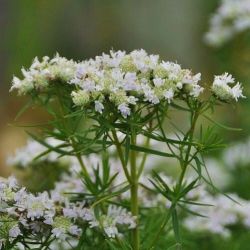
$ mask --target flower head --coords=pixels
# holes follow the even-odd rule
[[[169,103],[173,102],[175,98],[183,98],[182,93],[188,94],[193,98],[198,98],[203,89],[198,83],[200,79],[200,74],[193,75],[190,70],[182,69],[180,65],[176,63],[164,61],[160,61],[158,55],[148,55],[146,51],[142,50],[135,50],[130,53],[125,53],[124,51],[110,52],[110,54],[103,54],[92,59],[77,63],[71,60],[61,57],[57,54],[54,58],[50,59],[46,57],[40,62],[36,57],[29,70],[22,70],[24,76],[22,80],[14,77],[11,90],[17,89],[19,94],[25,94],[33,92],[44,93],[54,86],[55,81],[65,85],[65,89],[70,92],[68,94],[75,106],[92,108],[98,113],[102,114],[107,106],[117,109],[120,114],[125,118],[131,115],[131,105],[154,105],[162,103]]]
[[[237,100],[241,97],[244,98],[242,91],[242,87],[240,83],[237,83],[235,86],[231,87],[230,88],[229,84],[234,84],[235,81],[231,74],[225,73],[225,74],[217,76],[215,76],[214,81],[212,87],[212,92],[220,99],[224,101],[229,101],[234,100],[239,101]]]

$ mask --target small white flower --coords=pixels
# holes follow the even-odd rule
[[[52,232],[51,230],[53,236],[59,239],[64,240],[66,238],[66,234],[64,233],[66,233],[65,229],[61,228],[54,228],[53,230],[52,228]]]
[[[45,216],[45,220],[43,221],[45,224],[52,225],[54,221],[53,222],[53,217],[49,216]]]
[[[12,86],[10,90],[11,91],[15,89],[20,89],[22,87],[22,83],[20,79],[14,76],[12,82]]]
[[[6,208],[6,212],[8,213],[8,215],[20,216],[19,215],[16,211],[17,208],[15,207],[10,207]]]
[[[129,96],[127,100],[128,102],[129,103],[133,105],[136,105],[136,103],[138,100],[139,99],[133,96]]]
[[[85,208],[81,209],[81,208],[77,210],[78,216],[84,220],[89,221],[91,221],[95,219],[94,213],[89,209]]]
[[[138,85],[136,83],[137,78],[136,73],[133,73],[129,72],[125,74],[124,81],[124,87],[123,85],[124,90],[129,91],[136,90],[138,89]]]
[[[64,216],[68,217],[69,218],[77,218],[78,214],[77,216],[77,211],[75,209],[69,208],[63,208],[63,212]]]
[[[80,235],[82,230],[78,227],[74,225],[69,228],[69,233],[73,234],[74,235],[79,236]]]
[[[126,118],[131,114],[131,110],[130,109],[126,103],[123,103],[119,105],[118,108],[118,109],[124,118]]]
[[[82,88],[84,90],[88,92],[90,91],[94,91],[95,89],[95,82],[92,80],[87,79],[85,80],[79,84]]]
[[[157,87],[159,87],[163,85],[164,84],[164,80],[161,78],[155,78],[154,80],[153,78],[154,85]]]
[[[200,95],[204,90],[204,88],[198,85],[192,85],[192,90],[190,91],[190,95],[196,98],[199,96],[200,96]]]
[[[227,85],[231,83],[234,83],[235,81],[235,80],[232,76],[232,75],[226,72],[227,73],[225,73],[221,75],[215,76],[213,84],[214,85],[222,86]]]
[[[99,101],[95,101],[95,111],[101,113],[103,112],[104,108],[103,104]]]
[[[86,65],[81,64],[77,66],[76,73],[76,77],[80,79],[85,77],[87,73],[87,69]]]
[[[161,101],[159,99],[155,94],[154,90],[152,90],[149,86],[145,85],[146,86],[142,86],[143,91],[144,93],[145,101],[148,101],[153,104],[157,104]]]
[[[174,93],[172,89],[168,89],[170,90],[166,90],[164,94],[165,99],[168,101],[169,104],[172,100],[174,96]]]
[[[243,89],[240,83],[237,83],[231,90],[232,95],[235,100],[238,101],[239,98],[245,98],[245,96],[243,94]]]
[[[9,232],[9,236],[13,238],[15,238],[19,236],[20,234],[21,236],[21,231],[19,227],[17,226],[19,225],[16,225],[10,229]]]
[[[8,176],[8,184],[11,189],[14,189],[18,187],[18,183],[16,178],[14,176],[10,176],[9,178]]]
[[[106,226],[108,227],[104,227],[104,230],[108,237],[110,238],[114,238],[118,235],[118,231],[117,227],[113,226]]]

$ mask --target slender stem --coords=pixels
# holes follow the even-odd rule
[[[146,161],[148,154],[146,153],[144,153],[141,163],[138,170],[137,177],[139,179],[143,171]],[[145,143],[144,147],[147,148],[149,147],[150,141],[150,137],[147,137],[145,141]],[[149,124],[149,134],[152,130],[152,121],[150,121]]]
[[[131,169],[130,170],[130,174],[129,174],[121,146],[115,130],[112,130],[112,133],[114,141],[117,151],[119,157],[126,177],[130,184],[130,188],[131,198],[130,196],[131,202],[131,212],[137,219],[137,226],[136,228],[132,230],[132,242],[133,250],[139,250],[140,246],[139,231],[138,227],[139,223],[138,217],[139,213],[138,202],[138,179],[136,165],[136,151],[131,151],[130,156],[130,165]],[[131,143],[136,146],[136,137],[132,132],[131,139]]]
[[[78,152],[76,155],[76,157],[80,165],[85,176],[89,176],[88,171],[87,173],[87,169],[84,163],[80,154]],[[60,104],[61,111],[64,118],[65,112],[65,111],[62,100],[60,99],[62,98],[58,98],[58,100]],[[76,141],[75,141],[73,137],[71,140],[73,149],[77,152]],[[67,128],[67,126],[65,122],[65,119],[62,119],[62,121],[64,125],[65,128]]]
[[[148,154],[146,153],[144,153],[141,163],[139,167],[139,169],[137,174],[138,180],[143,171],[146,161]],[[146,141],[144,147],[147,148],[149,147],[150,138],[148,137],[147,136]]]
[[[137,220],[137,226],[132,231],[132,242],[133,250],[138,250],[140,249],[140,245],[139,226],[139,213],[138,194],[138,179],[136,165],[136,151],[134,151],[132,150],[130,155],[131,179],[131,190],[130,188],[131,196],[131,211],[133,216],[136,216]],[[132,130],[131,137],[131,143],[134,145],[136,145],[136,134],[135,136]]]
[[[89,176],[87,169],[80,154],[80,153],[76,153],[76,157],[81,167],[84,174],[84,175]],[[71,142],[73,149],[77,152],[76,143],[73,137],[71,140]]]
[[[86,174],[88,177],[88,173],[86,167],[80,154],[77,154],[76,156],[81,167],[85,176]]]
[[[119,141],[116,133],[115,130],[112,130],[112,133],[114,141],[117,151],[118,155],[122,165],[123,170],[127,179],[130,184],[131,180],[126,164],[123,153],[120,142]]]
[[[190,163],[189,158],[192,146],[191,143],[188,146],[184,161],[182,165],[182,171],[179,179],[178,186],[178,192],[180,191],[182,183],[183,182],[186,171],[189,164]],[[195,127],[198,117],[198,112],[196,112],[192,115],[191,122],[191,126],[189,132],[188,131],[189,137],[188,135],[189,142],[192,142],[194,134]]]

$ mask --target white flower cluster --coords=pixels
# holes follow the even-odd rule
[[[194,97],[198,97],[203,90],[198,83],[200,79],[200,74],[194,75],[188,70],[184,70],[176,63],[160,61],[158,55],[149,55],[143,50],[136,50],[128,54],[121,51],[115,52],[111,51],[110,55],[105,54],[98,56],[93,60],[86,61],[78,64],[75,78],[70,82],[76,85],[81,89],[72,93],[74,103],[77,105],[84,105],[93,99],[95,103],[95,111],[102,113],[104,106],[104,101],[107,99],[116,105],[118,109],[124,117],[130,116],[131,110],[130,106],[136,105],[139,102],[145,102],[153,104],[157,104],[164,100],[170,103],[179,92],[185,88],[188,94]]]
[[[2,180],[0,183],[0,210],[1,216],[10,218],[10,221],[14,223],[15,222],[14,226],[9,230],[9,237],[15,238],[22,234],[22,231],[28,231],[33,234],[39,233],[49,229],[49,227],[52,227],[52,232],[55,237],[61,238],[67,234],[76,235],[76,227],[68,217],[64,215],[63,220],[58,213],[59,207],[56,207],[55,203],[49,196],[47,192],[40,193],[36,195],[30,193],[25,190],[25,188],[20,188],[17,183],[14,177],[11,177],[7,180]],[[8,238],[1,238],[0,241],[4,242]],[[57,233],[60,229],[61,234]]]
[[[101,228],[104,232],[109,238],[121,237],[122,235],[118,230],[119,226],[124,225],[129,229],[132,229],[136,227],[136,217],[132,216],[132,214],[121,207],[113,206],[115,205],[110,205],[108,208],[107,214],[102,214],[97,217],[94,212],[95,211],[84,207],[84,204],[78,203],[75,204],[70,206],[66,206],[63,210],[64,215],[74,219],[81,218],[86,221],[88,221],[90,228]]]
[[[63,210],[64,214],[72,218],[76,219],[79,217],[89,222],[90,227],[93,228],[97,227],[102,229],[108,237],[122,236],[118,229],[120,225],[124,225],[128,227],[128,229],[134,228],[136,225],[135,223],[136,219],[131,213],[120,207],[115,206],[111,205],[108,207],[107,214],[102,214],[98,216],[98,219],[92,210],[84,207],[85,203],[70,204],[68,200],[70,193],[79,194],[88,192],[82,180],[76,175],[67,175],[65,174],[60,182],[56,182],[54,190],[50,191],[53,201],[62,204],[67,204]],[[95,161],[100,160],[94,155],[90,158]],[[123,183],[125,181],[125,177],[122,180]],[[121,185],[120,181],[117,185]],[[112,172],[115,172],[112,167]],[[121,177],[119,180],[121,181]]]
[[[71,80],[75,73],[76,67],[76,63],[73,61],[59,56],[59,54],[55,54],[57,55],[51,60],[48,56],[43,57],[42,61],[40,62],[37,57],[34,59],[32,64],[28,71],[22,68],[22,72],[24,79],[22,80],[16,77],[13,78],[13,84],[11,90],[17,89],[20,95],[25,94],[35,89],[41,91],[46,90],[49,86],[50,81],[60,80],[66,82]]]
[[[205,216],[205,217],[190,215],[184,219],[184,226],[191,231],[196,231],[194,232],[202,231],[211,232],[211,233],[220,235],[223,237],[228,237],[231,233],[228,227],[232,225],[241,223],[244,227],[250,228],[250,201],[242,199],[234,194],[229,194],[229,196],[239,203],[235,202],[224,195],[218,194],[214,196],[209,193],[206,189],[204,185],[200,185],[197,189],[194,189],[190,192],[188,194],[186,198],[192,201],[204,204],[208,204],[211,206],[195,205],[189,205],[189,209],[194,212],[199,214]]]
[[[8,180],[4,179],[0,181],[0,213],[1,221],[0,220],[1,229],[5,229],[4,233],[0,233],[0,241],[3,245],[7,239],[12,240],[22,235],[27,234],[27,230],[32,234],[36,234],[42,232],[46,232],[50,229],[53,236],[60,240],[64,239],[67,237],[80,235],[81,231],[76,222],[80,220],[87,223],[90,228],[96,228],[103,231],[108,237],[120,236],[122,234],[118,231],[119,225],[125,225],[128,229],[133,228],[136,226],[134,217],[124,209],[119,207],[113,206],[108,207],[107,214],[101,214],[97,217],[96,217],[93,209],[86,207],[85,201],[74,203],[70,202],[70,197],[62,192],[73,191],[82,191],[82,188],[77,180],[73,181],[66,181],[64,185],[56,185],[56,190],[51,191],[51,194],[47,192],[43,192],[35,195],[28,192],[23,188],[18,187],[15,177],[9,177]],[[62,187],[67,188],[62,191]]]
[[[210,20],[210,26],[209,30],[205,35],[205,40],[210,46],[218,47],[222,45],[227,41],[233,38],[237,34],[250,28],[250,0],[221,0],[220,5],[216,11],[212,16]]]
[[[73,193],[85,193],[86,191],[86,189],[83,182],[82,181],[78,176],[74,175],[72,175],[64,174],[61,178],[61,180],[55,183],[55,187],[54,189],[50,191],[51,197],[52,198],[54,202],[59,202],[57,203],[63,204],[68,203],[68,198],[70,197],[66,194]]]
[[[29,139],[26,144],[26,145],[22,147],[17,149],[14,155],[8,157],[7,160],[7,165],[12,166],[17,166],[25,168],[29,166],[30,164],[34,163],[41,161],[65,163],[69,160],[65,158],[67,157],[60,157],[60,154],[56,153],[55,151],[51,151],[46,154],[44,154],[48,149],[48,148],[36,141],[32,139]],[[52,147],[56,147],[63,143],[62,142],[53,138],[48,138],[45,140],[45,144],[46,143]],[[33,160],[37,157],[36,161]]]
[[[131,114],[131,107],[141,102],[151,104],[157,104],[163,101],[170,103],[176,97],[181,97],[182,92],[192,97],[197,98],[204,89],[199,84],[201,73],[193,75],[191,71],[187,69],[182,69],[179,64],[171,62],[161,61],[158,55],[148,55],[143,49],[135,50],[128,54],[122,51],[111,51],[110,55],[104,54],[93,59],[77,63],[58,56],[50,60],[48,57],[44,57],[40,63],[36,57],[29,70],[22,69],[24,80],[14,77],[11,90],[17,89],[19,94],[25,94],[33,91],[42,92],[46,91],[56,80],[75,87],[71,94],[74,104],[80,106],[93,105],[96,112],[101,113],[103,112],[108,102],[115,105],[124,118]]]
[[[217,96],[220,100],[226,101],[230,101],[234,100],[238,101],[239,98],[244,98],[242,91],[242,87],[240,83],[239,82],[232,87],[229,86],[229,84],[233,84],[235,83],[235,79],[230,74],[226,73],[225,74],[217,76],[215,76],[212,86],[212,91],[216,97]]]
[[[110,205],[108,208],[108,210],[107,215],[102,216],[99,221],[101,221],[99,223],[103,228],[108,237],[115,238],[115,237],[120,235],[117,228],[118,225],[124,225],[128,226],[129,229],[132,229],[136,227],[136,217],[132,216],[133,215],[129,212],[128,212],[123,208]]]

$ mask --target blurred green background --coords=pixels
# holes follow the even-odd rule
[[[142,48],[151,53],[160,54],[163,59],[176,61],[184,67],[192,69],[196,72],[202,72],[204,82],[211,83],[214,74],[220,74],[226,71],[233,73],[238,80],[243,82],[246,89],[250,76],[249,72],[250,60],[250,34],[245,33],[239,36],[220,50],[215,50],[206,46],[203,41],[203,35],[208,27],[208,19],[218,4],[217,0],[204,1],[196,0],[157,0],[133,1],[109,0],[103,1],[78,0],[70,1],[64,0],[44,1],[24,0],[0,1],[0,25],[1,29],[0,50],[0,99],[1,103],[0,108],[1,115],[0,124],[0,175],[6,176],[9,172],[5,165],[6,156],[25,142],[26,135],[23,129],[14,126],[14,119],[17,112],[25,102],[25,98],[18,98],[15,94],[9,93],[9,89],[13,75],[20,76],[21,66],[28,67],[35,56],[41,57],[45,55],[53,56],[57,52],[64,56],[78,60],[91,57],[111,49],[131,50]],[[217,116],[219,120],[231,125],[244,128],[244,132],[235,133],[225,132],[228,141],[247,137],[249,130],[250,118],[248,114],[248,102],[243,100],[241,105],[232,111],[232,106],[222,110]],[[35,123],[42,119],[43,114],[38,110],[24,114],[18,124]]]

